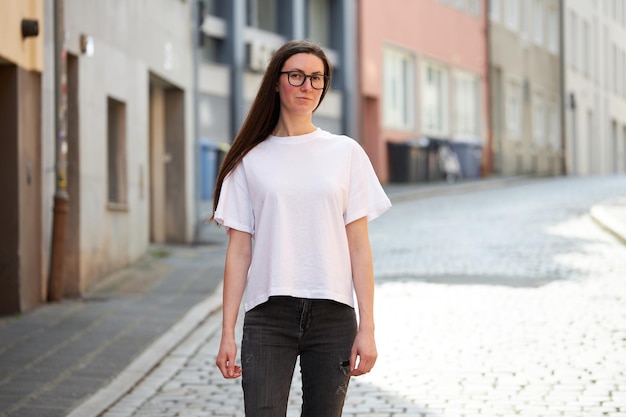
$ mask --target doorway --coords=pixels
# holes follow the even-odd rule
[[[149,92],[149,168],[150,242],[155,243],[184,243],[186,239],[186,217],[185,206],[186,202],[185,151],[185,123],[184,92],[155,75],[151,75]]]

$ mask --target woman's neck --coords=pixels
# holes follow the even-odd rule
[[[297,136],[306,134],[314,132],[317,128],[312,122],[310,117],[305,119],[295,120],[287,120],[281,116],[272,132],[272,135],[277,136],[283,137],[290,136]]]

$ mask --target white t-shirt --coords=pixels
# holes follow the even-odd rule
[[[366,216],[371,221],[389,208],[391,204],[377,178],[367,155],[357,142],[348,137],[335,135],[317,128],[313,133],[290,137],[271,136],[251,150],[242,161],[224,180],[215,216],[217,222],[225,226],[227,231],[231,228],[251,234],[254,240],[254,248],[248,275],[244,305],[245,312],[268,300],[269,296],[282,295],[313,299],[330,299],[354,307],[353,285],[347,236],[345,226],[353,221]]]

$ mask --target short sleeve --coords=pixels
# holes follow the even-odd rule
[[[379,181],[368,157],[364,150],[355,141],[352,153],[351,164],[350,180],[347,205],[344,215],[344,221],[346,225],[362,217],[367,217],[368,221],[375,219],[391,207],[391,203]]]
[[[254,235],[254,215],[252,203],[250,196],[244,168],[241,162],[236,168],[227,175],[223,182],[217,207],[214,216],[215,221],[219,224],[225,226],[227,232],[231,228]]]

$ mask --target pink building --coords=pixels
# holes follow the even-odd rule
[[[358,3],[360,86],[360,137],[382,182],[389,182],[388,142],[397,143],[426,136],[451,140],[455,144],[478,140],[483,149],[478,175],[491,172],[489,121],[487,39],[487,0],[366,0]]]

